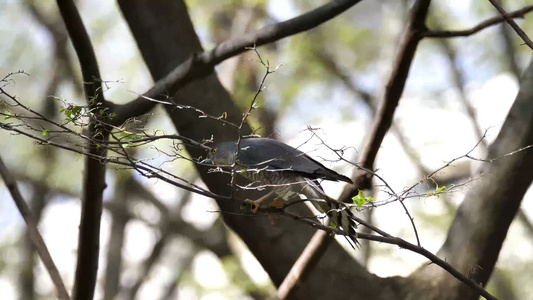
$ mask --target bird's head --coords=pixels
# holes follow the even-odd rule
[[[236,146],[235,142],[223,142],[225,143],[220,143],[216,145],[210,149],[208,155],[208,159],[203,162],[208,163],[216,165],[225,165],[229,166],[235,163],[235,158]]]

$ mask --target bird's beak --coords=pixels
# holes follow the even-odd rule
[[[213,165],[213,161],[211,159],[207,158],[199,162],[202,164],[204,164]]]

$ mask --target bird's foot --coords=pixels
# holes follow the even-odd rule
[[[249,209],[253,212],[251,213],[256,213],[260,205],[261,201],[257,200],[245,199],[241,206],[241,210],[247,210]]]
[[[281,208],[285,207],[285,203],[286,203],[283,199],[279,198],[276,199],[268,206],[271,207],[277,208]]]

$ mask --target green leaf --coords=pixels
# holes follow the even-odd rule
[[[55,99],[60,102],[66,103],[66,99],[64,99],[57,97],[52,97]]]
[[[81,113],[82,107],[80,106],[74,106],[72,109],[73,114],[78,115]]]
[[[370,197],[366,197],[366,196],[362,190],[359,190],[358,195],[353,197],[352,200],[354,203],[358,205],[358,208],[362,207],[365,204],[370,202],[374,200],[376,198]]]
[[[82,106],[73,105],[69,104],[68,106],[60,106],[60,113],[63,113],[66,117],[66,121],[73,122],[81,116],[83,108]]]
[[[4,114],[6,114],[5,118],[4,119],[4,120],[13,119],[11,118],[16,118],[16,115],[12,115],[10,111],[6,109],[5,111],[4,109]]]
[[[330,221],[330,227],[335,228],[337,228],[337,223],[334,221]]]
[[[439,197],[447,187],[445,186],[439,187],[437,184],[435,191],[431,191],[427,193],[426,197],[429,197],[434,196]]]
[[[142,136],[131,133],[123,133],[121,139],[121,140],[125,141],[129,141],[141,139],[144,137]]]
[[[48,135],[50,131],[50,129],[45,129],[47,130],[43,130],[42,135],[43,136],[48,136]]]

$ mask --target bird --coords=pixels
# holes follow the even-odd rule
[[[215,145],[209,150],[208,157],[204,162],[219,167],[232,167],[237,175],[245,177],[259,188],[271,187],[272,191],[266,195],[256,200],[244,200],[252,206],[252,212],[256,212],[261,205],[274,197],[271,206],[275,206],[284,201],[288,201],[300,195],[304,195],[322,213],[326,214],[332,222],[333,226],[342,228],[355,245],[359,245],[357,241],[356,224],[351,211],[326,195],[319,181],[321,180],[340,181],[353,184],[351,179],[326,167],[303,152],[284,143],[274,139],[259,137],[249,137],[236,141],[222,142]]]

